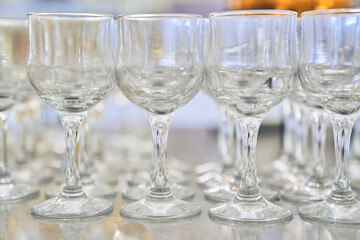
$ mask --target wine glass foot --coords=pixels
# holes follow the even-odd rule
[[[195,216],[201,213],[201,209],[198,204],[181,200],[176,199],[173,197],[161,199],[154,199],[149,197],[145,197],[147,198],[131,203],[127,204],[121,207],[120,214],[126,217],[140,219],[163,220],[174,220],[187,218]]]
[[[145,184],[141,184],[133,187],[125,188],[122,194],[124,198],[128,200],[135,201],[145,198],[149,190],[149,186]],[[171,184],[171,190],[174,196],[178,199],[188,199],[194,196],[194,191],[187,187],[177,184]]]
[[[212,172],[213,171],[217,172],[221,171],[221,169],[220,165],[216,162],[207,162],[209,163],[200,164],[202,165],[197,165],[194,170],[197,175],[202,175],[208,172]]]
[[[53,173],[50,171],[49,170],[44,172],[45,171],[40,172],[26,168],[22,168],[20,169],[15,169],[17,170],[12,173],[13,178],[18,181],[22,182],[36,185],[41,184],[47,183],[51,181],[54,177],[53,178]]]
[[[107,198],[112,198],[116,197],[117,193],[113,188],[104,184],[99,183],[95,182],[91,182],[93,183],[83,184],[82,187],[84,192],[88,195],[92,197]],[[64,185],[56,185],[49,187],[45,192],[45,197],[48,198],[53,198],[59,195],[63,189]]]
[[[278,205],[271,203],[261,196],[258,200],[254,201],[241,201],[236,198],[230,202],[218,204],[211,208],[210,207],[209,214],[210,216],[221,220],[229,221],[252,222],[269,222],[284,221],[288,220],[292,218],[292,212],[288,209]]]
[[[299,210],[299,216],[304,219],[322,222],[332,223],[351,224],[360,224],[360,202],[355,198],[352,200],[341,202],[337,202],[332,200],[329,198],[324,201],[317,203],[302,207]]]
[[[32,214],[45,218],[67,219],[82,218],[100,216],[109,212],[113,210],[113,206],[112,202],[104,199],[96,198],[91,197],[85,194],[75,197],[66,197],[61,194],[54,198],[41,202],[34,205],[31,210]]]
[[[35,197],[39,194],[39,189],[36,188],[31,186],[19,184],[11,182],[12,183],[8,183],[0,184],[0,202],[14,201],[24,199]]]
[[[216,187],[227,184],[227,183],[232,182],[234,181],[234,177],[232,175],[222,174],[221,174],[217,172],[211,171],[212,172],[208,172],[200,176],[196,179],[196,183],[201,187],[207,189]]]
[[[304,203],[315,202],[324,201],[329,195],[331,191],[331,187],[319,188],[311,188],[302,186],[300,187],[295,187],[288,189],[285,190],[281,192],[281,198],[287,201],[299,203]]]
[[[238,191],[238,187],[236,185],[236,187],[230,184],[225,184],[227,185],[223,185],[216,187],[204,190],[204,194],[205,198],[211,201],[216,202],[227,202],[233,200],[236,196]],[[266,199],[270,201],[274,201],[278,200],[278,195],[277,191],[275,191],[268,189],[262,189],[261,192],[262,194],[265,198]]]

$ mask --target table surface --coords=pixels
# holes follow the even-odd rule
[[[202,210],[201,214],[195,218],[169,222],[130,221],[120,216],[120,206],[126,203],[122,198],[120,193],[113,201],[114,207],[112,214],[99,219],[88,219],[65,221],[54,221],[50,222],[35,219],[31,216],[30,211],[32,204],[43,199],[43,193],[38,198],[17,203],[9,204],[0,204],[0,239],[124,239],[128,240],[137,239],[202,239],[271,239],[288,239],[292,240],[309,239],[360,239],[360,228],[355,226],[332,224],[313,223],[306,222],[299,218],[297,211],[299,206],[283,202],[278,203],[290,207],[293,211],[293,217],[291,221],[270,224],[254,223],[232,223],[215,221],[208,216],[208,210],[213,204],[205,200],[201,189],[192,182],[192,186],[196,189],[196,195],[191,201],[201,204]],[[216,154],[216,144],[214,131],[194,130],[178,130],[170,133],[169,140],[169,151],[180,159],[185,159],[195,165],[213,159]],[[279,128],[273,129],[260,130],[257,158],[260,163],[273,160],[280,155],[280,139]],[[119,178],[121,182],[117,187],[120,191],[124,185],[125,176],[120,173]]]

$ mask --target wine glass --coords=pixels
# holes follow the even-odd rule
[[[360,52],[359,32],[360,22],[360,9],[330,9],[332,10],[310,11],[302,14],[302,44],[299,63],[299,74],[302,86],[310,99],[321,105],[329,113],[334,132],[336,163],[336,172],[330,195],[325,201],[300,208],[299,215],[306,219],[328,222],[343,223],[360,223],[360,204],[351,188],[348,170],[350,136],[354,122],[360,111],[360,103],[359,74],[360,64],[359,60]]]
[[[176,219],[188,217],[199,214],[201,210],[197,204],[176,199],[172,193],[168,179],[166,163],[166,150],[169,125],[175,111],[190,101],[200,89],[203,76],[203,63],[201,53],[201,31],[202,19],[200,15],[184,14],[135,14],[117,17],[120,29],[119,37],[120,41],[117,68],[117,79],[119,87],[123,93],[130,101],[144,110],[149,119],[152,129],[154,147],[153,162],[154,170],[152,176],[151,185],[146,197],[138,201],[122,206],[120,212],[123,216],[144,219]]]
[[[309,99],[301,86],[299,78],[298,77],[293,90],[289,97],[293,104],[300,106],[304,111],[308,117],[306,125],[310,125],[311,132],[310,149],[311,155],[308,157],[312,160],[310,176],[302,182],[298,176],[294,182],[286,187],[281,193],[281,197],[284,199],[295,202],[301,202],[322,201],[326,199],[330,192],[331,184],[331,180],[325,169],[326,159],[325,152],[327,129],[327,125],[328,115],[318,103]],[[297,42],[296,46],[297,52],[298,57],[300,52],[301,30],[301,21],[298,21],[297,32]],[[303,165],[307,165],[305,160]]]
[[[31,92],[30,84],[28,82],[26,72],[26,65],[28,49],[28,44],[27,21],[18,19],[0,19],[0,95],[1,99],[0,108],[0,138],[2,142],[0,146],[0,200],[1,201],[17,200],[35,196],[39,193],[38,189],[25,185],[17,184],[12,180],[8,166],[7,133],[7,119],[9,111],[14,105],[27,99]],[[19,148],[22,146],[16,146]]]
[[[247,11],[223,12],[210,14],[210,21],[212,30],[210,47],[211,51],[207,68],[208,87],[219,102],[224,104],[236,113],[239,128],[241,132],[242,152],[244,167],[242,171],[239,189],[235,199],[227,203],[216,205],[209,210],[209,216],[225,220],[261,222],[277,221],[291,219],[292,211],[269,202],[262,195],[259,188],[255,168],[255,153],[258,131],[265,114],[273,107],[281,102],[290,92],[296,71],[295,37],[296,19],[297,13],[292,11],[268,10],[251,10]]]
[[[113,17],[109,15],[80,13],[29,13],[29,37],[30,41],[28,67],[28,74],[33,88],[38,96],[46,103],[56,110],[66,131],[66,174],[65,185],[58,197],[35,204],[31,210],[33,214],[47,218],[77,218],[98,216],[112,211],[112,202],[102,199],[90,197],[83,191],[79,173],[79,129],[88,111],[105,97],[111,90],[114,78],[114,60],[111,47],[111,32]]]

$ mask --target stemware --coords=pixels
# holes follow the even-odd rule
[[[350,136],[354,122],[360,111],[359,88],[359,71],[360,65],[359,58],[360,50],[359,33],[360,21],[360,9],[333,9],[329,10],[308,11],[302,14],[302,44],[299,65],[299,74],[302,86],[310,99],[320,104],[329,114],[333,126],[336,158],[336,172],[330,195],[325,201],[300,208],[299,215],[306,219],[328,222],[343,223],[360,223],[360,204],[351,188],[348,168]]]
[[[28,49],[28,45],[27,20],[11,19],[0,19],[0,95],[1,99],[0,108],[0,138],[2,142],[0,145],[0,201],[16,200],[34,196],[39,193],[38,189],[24,185],[18,184],[13,181],[10,175],[10,171],[8,165],[7,136],[7,119],[9,110],[17,103],[23,102],[27,99],[31,92],[30,84],[28,82],[26,72],[26,65]]]
[[[308,98],[307,98],[303,88],[301,87],[299,78],[298,77],[295,86],[289,97],[293,105],[298,105],[307,113],[308,119],[309,124],[305,123],[306,125],[310,125],[311,135],[310,146],[303,146],[305,147],[310,148],[311,155],[308,157],[312,160],[310,176],[304,180],[296,178],[298,180],[290,184],[281,192],[281,197],[287,200],[298,202],[303,202],[320,201],[325,200],[330,192],[331,182],[329,175],[325,170],[326,159],[325,152],[326,139],[328,114],[323,109],[320,105]],[[301,21],[298,21],[297,34],[297,55],[298,57],[300,52],[301,30]],[[304,161],[303,165],[306,165],[306,161]],[[306,159],[308,156],[302,156]]]
[[[18,142],[21,147],[20,149],[13,149],[13,153],[16,158],[16,170],[13,175],[15,180],[31,184],[43,184],[48,182],[53,179],[53,173],[51,169],[44,169],[44,163],[38,158],[37,149],[37,143],[39,139],[38,133],[36,133],[36,124],[38,124],[36,117],[37,112],[39,109],[35,101],[30,99],[25,103],[17,105],[14,112],[16,125],[17,125],[16,134],[16,139],[12,140]],[[29,86],[30,89],[30,83]]]
[[[264,115],[273,107],[281,102],[290,92],[296,71],[295,50],[295,44],[296,12],[272,10],[247,11],[223,12],[210,14],[211,31],[210,53],[207,71],[208,87],[217,100],[233,110],[237,115],[237,123],[241,132],[242,152],[244,163],[239,189],[235,199],[227,203],[216,205],[209,210],[210,216],[225,220],[241,221],[264,222],[286,220],[292,218],[292,211],[269,202],[261,195],[255,169],[255,153],[258,131]]]
[[[119,87],[127,98],[136,105],[143,109],[148,116],[152,129],[154,147],[153,160],[153,171],[151,185],[146,197],[138,201],[122,206],[120,212],[123,216],[144,219],[176,219],[188,217],[199,214],[201,210],[197,204],[176,199],[172,193],[168,180],[166,161],[166,150],[169,125],[175,111],[190,101],[200,89],[203,76],[203,64],[200,46],[201,41],[200,37],[202,20],[201,16],[188,14],[136,14],[119,16],[118,21],[120,27],[119,36],[119,50],[117,66],[117,78]]]
[[[114,78],[114,60],[111,47],[111,31],[113,19],[111,15],[76,13],[29,13],[29,37],[30,41],[28,67],[28,74],[33,88],[38,96],[46,103],[56,110],[66,131],[66,177],[64,186],[61,193],[55,198],[37,203],[31,209],[33,214],[47,218],[77,218],[98,216],[112,211],[112,203],[106,200],[90,197],[83,191],[79,171],[79,129],[88,111],[105,97],[111,90]]]
[[[89,196],[105,198],[111,198],[115,197],[117,193],[113,187],[109,186],[98,181],[93,178],[92,172],[91,153],[89,143],[90,139],[90,132],[88,128],[87,118],[85,122],[84,120],[81,127],[79,130],[79,137],[80,141],[79,146],[79,151],[78,149],[79,155],[80,164],[79,171],[80,175],[83,189]],[[47,188],[44,195],[48,198],[56,197],[61,191],[65,184],[58,183]]]

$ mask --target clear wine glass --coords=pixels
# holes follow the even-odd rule
[[[39,140],[34,128],[37,119],[35,118],[37,109],[35,103],[30,98],[27,102],[23,103],[17,105],[14,112],[17,127],[16,132],[16,137],[15,141],[18,142],[21,147],[19,148],[13,149],[14,155],[16,159],[16,170],[13,174],[15,180],[26,183],[37,185],[46,183],[52,180],[54,174],[51,169],[44,169],[44,163],[37,158],[37,154],[36,150],[37,148],[36,144]],[[29,86],[30,89],[30,83]]]
[[[286,187],[281,193],[281,197],[284,199],[295,202],[301,202],[322,201],[326,199],[330,192],[331,188],[331,179],[325,169],[326,159],[325,152],[327,129],[328,115],[319,104],[318,104],[307,97],[301,85],[298,77],[295,86],[289,97],[293,104],[300,106],[306,114],[303,114],[308,118],[305,125],[310,125],[311,133],[310,147],[306,144],[301,144],[310,149],[307,151],[312,153],[308,157],[312,160],[312,164],[304,162],[302,165],[312,165],[310,176],[305,181],[294,175],[296,181]],[[298,57],[300,52],[301,30],[301,21],[298,20],[297,35],[297,55]],[[304,159],[308,158],[302,154]]]
[[[239,189],[235,199],[227,203],[216,205],[209,210],[210,216],[224,220],[262,222],[277,221],[291,219],[292,211],[269,202],[261,195],[257,179],[255,167],[255,153],[258,131],[264,115],[273,107],[281,102],[290,92],[296,71],[295,34],[297,13],[292,11],[268,10],[251,10],[247,11],[223,12],[210,14],[210,20],[212,32],[210,47],[211,51],[207,68],[208,87],[217,100],[233,110],[237,115],[238,126],[241,131],[242,151],[245,166],[242,171]]]
[[[18,184],[13,181],[10,175],[10,171],[8,165],[7,134],[7,119],[9,111],[15,104],[25,101],[29,96],[31,92],[31,89],[27,79],[26,67],[28,48],[28,43],[27,21],[18,19],[0,19],[0,95],[1,99],[0,108],[0,138],[2,142],[0,145],[0,201],[17,200],[35,196],[39,193],[38,189],[25,185]]]
[[[114,77],[114,60],[111,45],[111,33],[113,16],[109,15],[80,13],[29,13],[29,34],[30,42],[28,66],[28,74],[33,88],[38,96],[45,102],[56,110],[66,131],[66,174],[65,185],[58,197],[35,204],[32,208],[32,213],[45,218],[78,218],[102,215],[112,210],[112,202],[102,199],[90,197],[83,191],[79,173],[79,128],[84,120],[87,112],[107,95],[112,88]]]
[[[309,98],[318,103],[329,113],[334,132],[336,163],[336,174],[331,193],[325,201],[300,208],[299,215],[306,219],[328,222],[343,223],[360,223],[360,204],[351,188],[348,169],[350,136],[354,122],[360,111],[360,103],[359,74],[360,64],[359,60],[360,52],[359,32],[360,22],[360,9],[332,9],[306,12],[302,14],[302,44],[299,65],[299,74],[302,86],[307,93]]]
[[[166,163],[166,150],[169,125],[175,111],[190,101],[200,89],[203,76],[203,63],[201,53],[201,31],[202,19],[200,15],[184,14],[136,14],[122,16],[118,18],[120,29],[119,37],[120,41],[117,68],[117,78],[119,87],[127,98],[136,105],[142,108],[148,116],[152,128],[154,148],[154,170],[152,175],[151,186],[146,197],[138,201],[122,206],[120,212],[123,216],[144,219],[176,219],[188,217],[199,214],[201,210],[197,204],[176,199],[172,193],[168,179]]]

